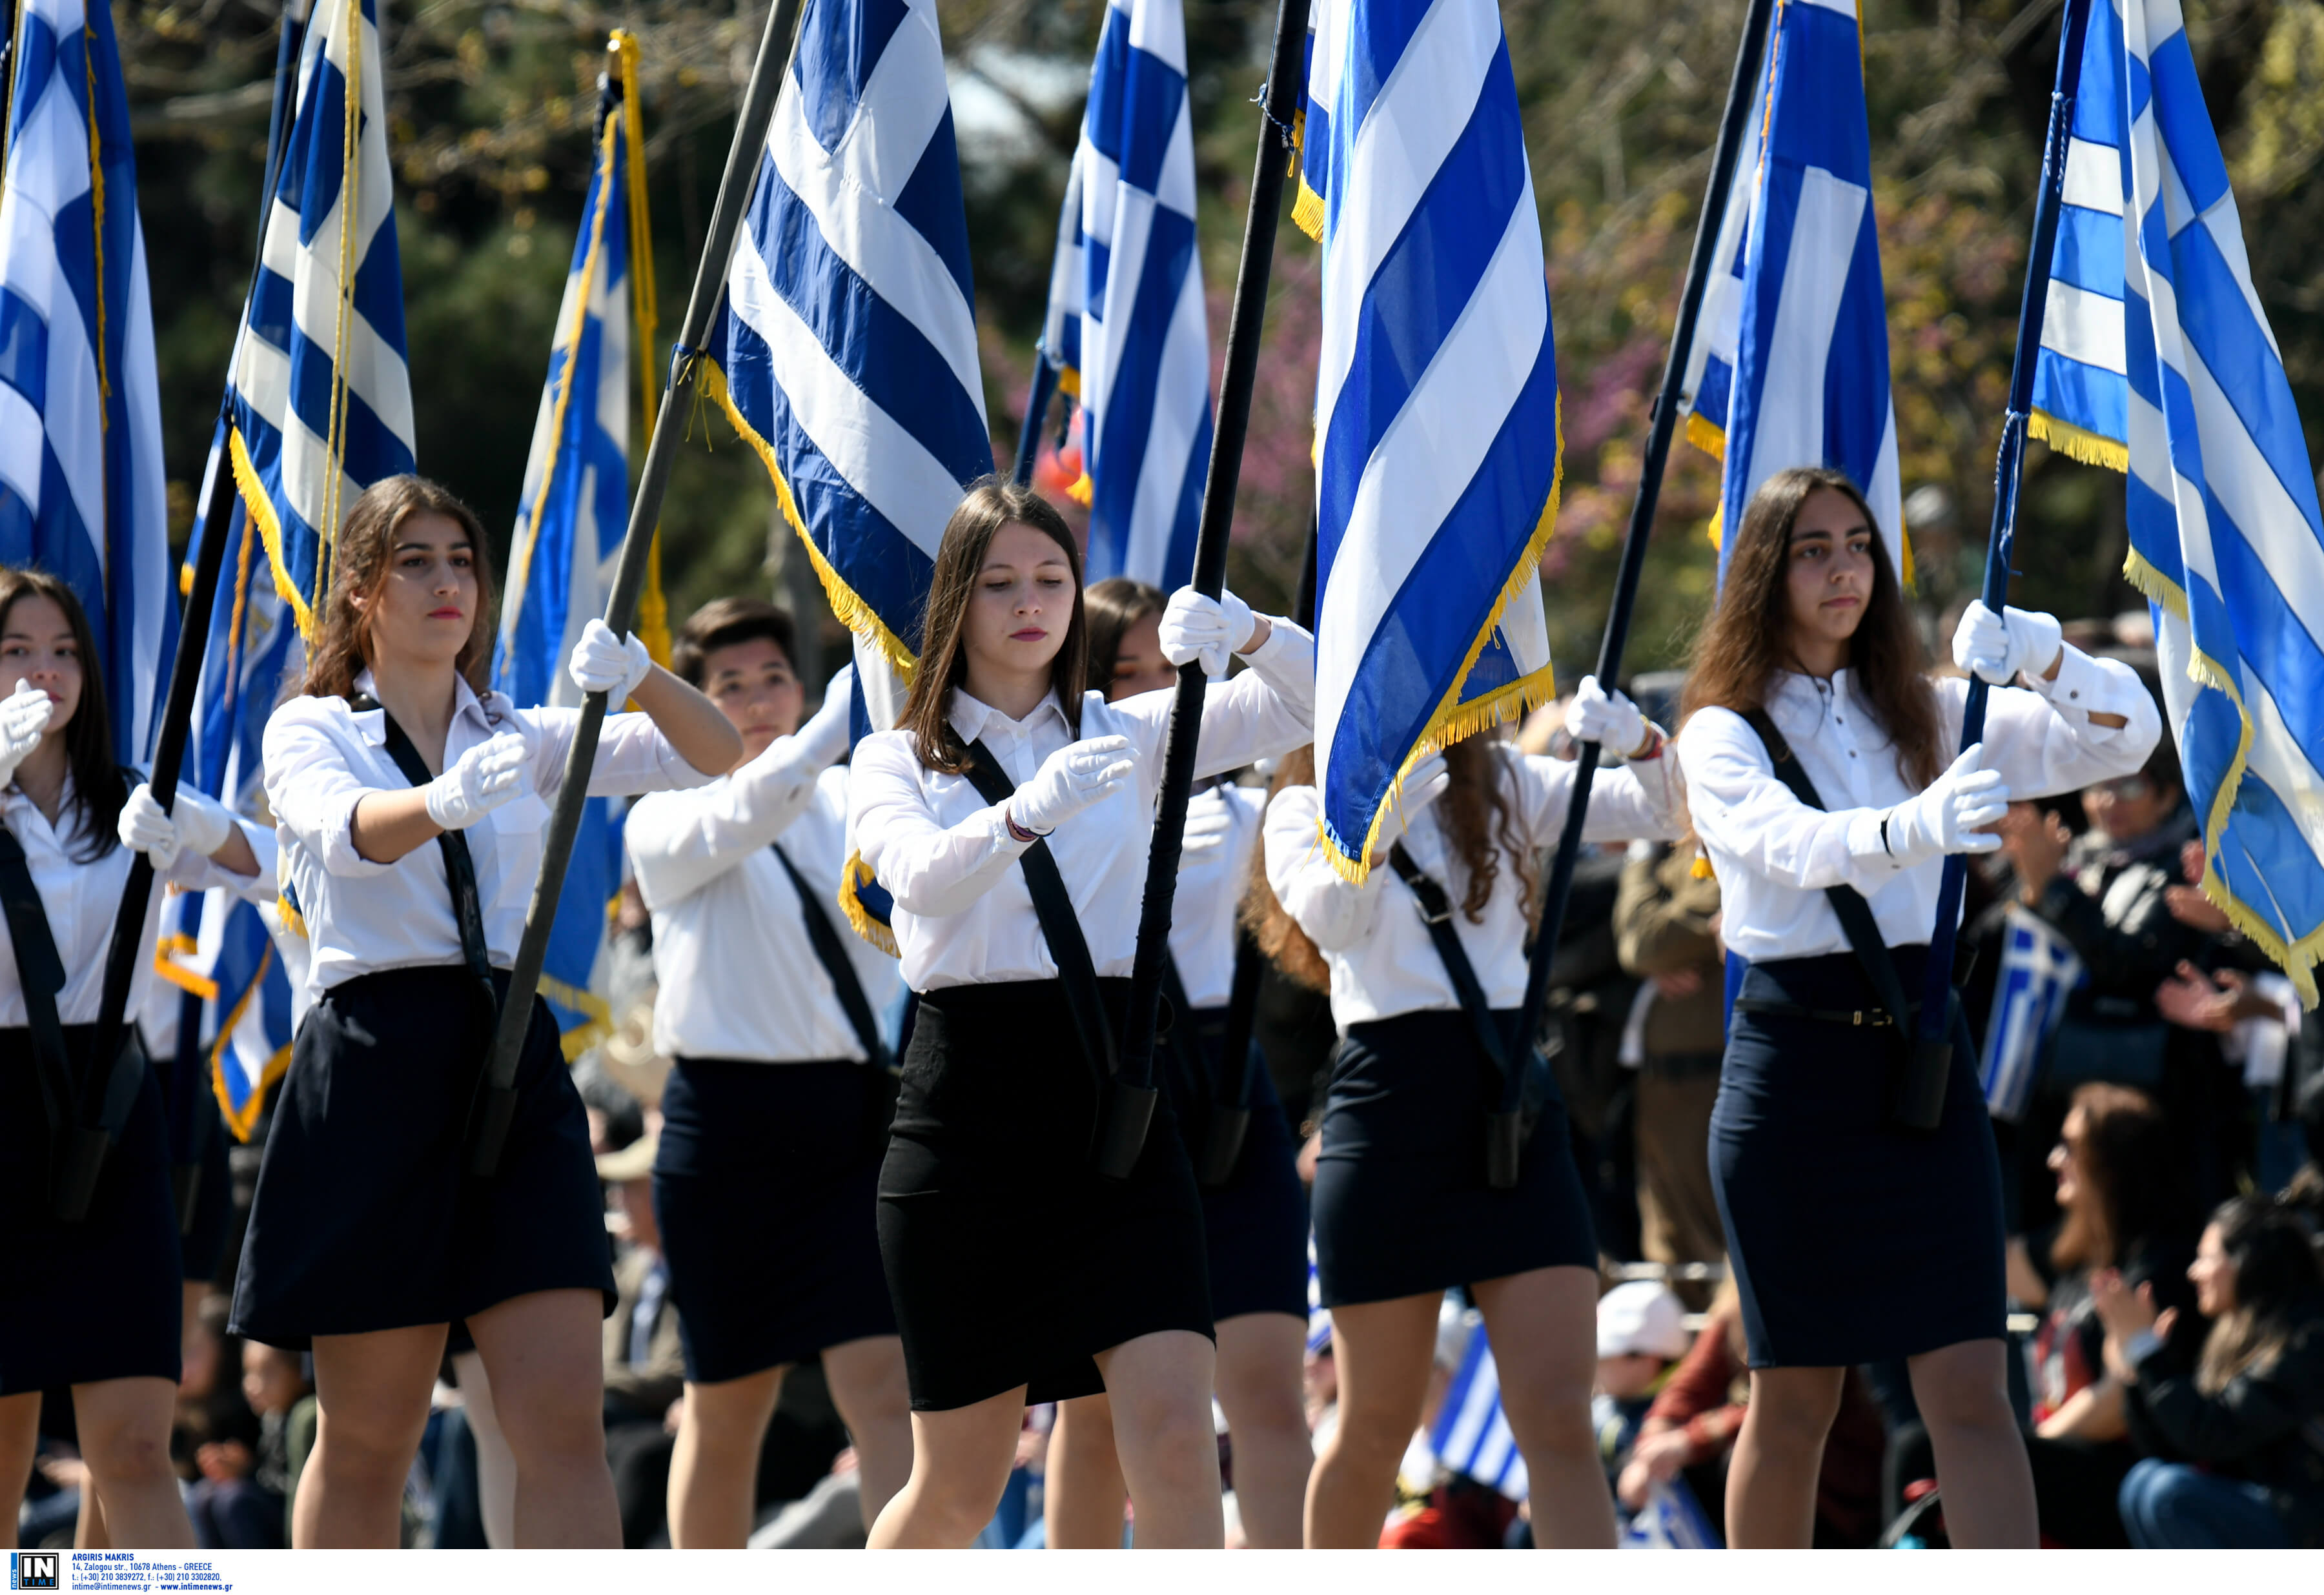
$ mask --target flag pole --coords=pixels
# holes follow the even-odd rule
[[[711,224],[651,432],[604,619],[616,633],[627,635],[644,578],[669,477],[686,427],[685,394],[695,388],[792,49],[804,0],[778,0],[770,5],[714,207]],[[559,898],[587,798],[587,786],[608,705],[605,693],[586,696],[543,844],[542,860],[475,1109],[470,1169],[482,1177],[494,1174],[516,1102],[515,1080]]]
[[[1289,166],[1293,123],[1304,88],[1303,62],[1310,0],[1280,0],[1241,255],[1233,297],[1213,449],[1210,454],[1198,525],[1192,586],[1214,599],[1223,589],[1229,534],[1254,390],[1259,343],[1283,189]],[[1165,751],[1159,803],[1154,823],[1118,1075],[1109,1094],[1097,1162],[1101,1172],[1113,1178],[1128,1178],[1142,1148],[1157,1096],[1151,1070],[1169,927],[1207,684],[1199,659],[1182,665]]]
[[[1751,130],[1747,126],[1766,51],[1775,0],[1749,0],[1666,363],[1650,422],[1639,484],[1625,536],[1617,586],[1602,640],[1595,675],[1610,688],[1618,677],[1670,447],[1679,419],[1683,387],[1710,278],[1720,263],[1714,259],[1736,170]],[[1550,873],[1537,934],[1532,949],[1514,1056],[1523,1058],[1540,1019],[1579,858],[1589,802],[1600,750],[1596,742],[1580,743],[1565,821]],[[1523,1070],[1513,1070],[1504,1083],[1503,1111],[1512,1109]]]
[[[57,1170],[56,1211],[69,1222],[85,1216],[116,1127],[125,1117],[126,1104],[111,1102],[134,1085],[134,1074],[124,1078],[119,1065],[126,1036],[125,1008],[143,940],[146,907],[154,883],[151,858],[134,854],[113,926],[101,987],[96,1037]],[[215,601],[227,526],[239,493],[222,449],[214,447],[206,471],[197,528],[204,534],[194,552],[193,568],[149,779],[152,797],[166,813],[172,811]],[[294,61],[292,21],[287,5],[281,19],[274,103],[270,114],[269,148],[252,278],[262,269],[265,228],[280,166],[286,61]],[[220,425],[227,415],[222,400]]]
[[[1045,349],[1037,345],[1035,373],[1019,439],[1011,480],[1019,486],[1029,486],[1035,467],[1039,433],[1057,388],[1057,373]]]
[[[2024,451],[2033,404],[2033,386],[2061,212],[2067,156],[2090,0],[2067,0],[2043,153],[2043,167],[2017,332],[2008,401],[1997,453],[1995,502],[1981,595],[1984,603],[1997,613],[2007,604]],[[1952,1050],[1953,966],[1969,855],[1954,853],[1944,861],[1911,1063],[1895,1109],[1900,1121],[1925,1130],[1941,1122]],[[1964,711],[1960,749],[1982,741],[1990,685],[1972,672]]]

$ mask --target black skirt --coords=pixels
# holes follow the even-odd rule
[[[903,1345],[914,1409],[956,1409],[1026,1385],[1032,1403],[1101,1393],[1095,1354],[1146,1334],[1172,1330],[1212,1333],[1201,1201],[1169,1103],[1157,1104],[1141,1157],[1127,1181],[1109,1181],[1095,1170],[1092,1150],[1100,1102],[1093,1073],[1078,1048],[1059,982],[952,986],[924,993],[904,1065],[901,1095],[879,1184],[879,1241]],[[1120,1024],[1130,982],[1101,980],[1111,1017]]]
[[[236,1283],[232,1332],[277,1348],[308,1350],[314,1337],[456,1322],[518,1295],[560,1288],[596,1289],[610,1314],[616,1298],[586,1120],[548,1007],[536,998],[517,1076],[519,1099],[495,1176],[483,1181],[468,1173],[467,1124],[489,1042],[471,977],[463,967],[427,966],[364,975],[327,990],[300,1025],[263,1158]]]
[[[1503,1192],[1488,1186],[1485,1173],[1486,1124],[1498,1102],[1499,1082],[1462,1011],[1421,1010],[1351,1026],[1335,1056],[1324,1111],[1314,1195],[1314,1233],[1323,1305],[1333,1306],[1404,1298],[1554,1267],[1595,1268],[1598,1253],[1587,1198],[1572,1155],[1563,1104],[1555,1099],[1544,1110],[1524,1150],[1517,1185]]]
[[[1305,1319],[1307,1312],[1306,1277],[1307,1202],[1296,1171],[1296,1148],[1265,1063],[1255,1055],[1249,1062],[1249,1122],[1240,1156],[1227,1182],[1216,1186],[1200,1186],[1213,1310],[1218,1322],[1254,1313],[1280,1313]],[[1200,1052],[1198,1077],[1179,1065],[1175,1050],[1166,1046],[1157,1054],[1172,1061],[1163,1078],[1192,1156],[1200,1156],[1212,1106],[1222,1096],[1227,1010],[1198,1010],[1191,1019]]]
[[[868,1066],[851,1061],[780,1063],[680,1057],[670,1074],[662,1100],[663,1124],[653,1175],[653,1196],[691,1383],[717,1383],[796,1362],[833,1345],[897,1332],[877,1240],[875,1198],[885,1136],[872,1132],[877,1093]]]
[[[1888,1118],[1898,1046],[1895,1031],[1740,1011],[1733,1016],[1711,1130],[1711,1170],[1755,1368],[1844,1366],[1901,1358],[1964,1341],[2001,1337],[2005,1330],[2005,1247],[1996,1148],[1965,1030],[1958,1037],[1941,1126],[1927,1133],[1895,1127]],[[1872,1009],[1878,1001],[1850,953],[1752,964],[1738,996],[1833,1011]],[[1925,946],[1893,950],[1907,992],[1919,991]]]
[[[84,1219],[69,1224],[55,1217],[50,1178],[47,1123],[28,1029],[0,1029],[0,1128],[7,1141],[0,1160],[0,1397],[123,1378],[179,1378],[182,1297],[178,1226],[170,1179],[170,1157],[159,1083],[148,1066],[122,1134],[110,1148]],[[67,1027],[67,1045],[77,1071],[84,1062],[96,1026]]]

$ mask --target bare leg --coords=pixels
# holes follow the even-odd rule
[[[1596,1362],[1595,1318],[1598,1283],[1593,1270],[1561,1266],[1480,1283],[1474,1288],[1496,1355],[1503,1409],[1527,1467],[1535,1538],[1543,1547],[1611,1549],[1617,1541],[1612,1502],[1589,1414]]]
[[[465,1410],[475,1445],[481,1514],[488,1548],[505,1549],[514,1548],[515,1463],[494,1407],[490,1381],[480,1353],[473,1350],[456,1354],[453,1360]]]
[[[1119,1459],[1135,1514],[1134,1543],[1140,1548],[1222,1549],[1224,1535],[1216,1432],[1211,1412],[1215,1374],[1215,1348],[1210,1337],[1176,1329],[1145,1334],[1100,1353],[1096,1359],[1112,1407]]]
[[[1734,1548],[1808,1548],[1812,1544],[1817,1486],[1825,1441],[1837,1413],[1846,1370],[1836,1367],[1752,1369],[1747,1413],[1729,1468],[1726,1507],[1729,1544]]]
[[[96,1550],[115,1548],[106,1520],[103,1501],[95,1473],[87,1473],[81,1489],[77,1517],[74,1544],[77,1549]]]
[[[912,1412],[913,1452],[910,1477],[879,1516],[869,1535],[869,1548],[967,1548],[997,1510],[1015,1459],[1017,1439],[1023,1422],[1026,1388],[1019,1387],[966,1406],[942,1412]]]
[[[37,1454],[41,1392],[32,1391],[0,1398],[0,1549],[15,1549],[19,1515]]]
[[[2024,1444],[2007,1398],[2005,1341],[1990,1339],[1953,1344],[1908,1360],[1914,1395],[1935,1453],[1949,1534],[1954,1544],[1966,1548],[2034,1548],[2039,1544],[2034,1489]]]
[[[867,1532],[887,1504],[903,1486],[912,1466],[912,1435],[908,1384],[899,1336],[889,1335],[862,1339],[825,1349],[822,1360],[834,1402],[853,1439],[858,1460],[861,1507]]]
[[[315,1337],[313,1345],[318,1416],[316,1443],[300,1478],[293,1510],[292,1535],[294,1548],[396,1548],[400,1541],[401,1494],[424,1428],[448,1326],[434,1324],[355,1334]]]
[[[1060,1402],[1049,1443],[1043,1499],[1046,1546],[1054,1550],[1111,1549],[1122,1546],[1127,1486],[1120,1469],[1110,1398],[1102,1394]]]
[[[73,1386],[75,1417],[81,1452],[104,1504],[104,1523],[114,1545],[141,1550],[191,1547],[195,1542],[170,1462],[168,1445],[176,1395],[172,1382],[160,1378],[125,1378]]]
[[[1305,1320],[1277,1312],[1240,1314],[1218,1324],[1217,1396],[1228,1424],[1232,1450],[1236,1496],[1246,1542],[1253,1549],[1296,1549],[1302,1542],[1302,1511],[1314,1455],[1302,1403]]]
[[[1440,1292],[1338,1307],[1333,1310],[1333,1357],[1339,1386],[1338,1424],[1315,1462],[1309,1482],[1305,1507],[1305,1544],[1310,1548],[1375,1549],[1393,1499],[1396,1469],[1420,1420],[1434,1353]]]
[[[685,1405],[672,1459],[668,1497],[668,1517],[673,1548],[744,1548],[754,1520],[759,1457],[788,1365],[783,1365],[733,1379],[686,1386]]]
[[[606,1461],[603,1418],[603,1297],[592,1289],[562,1289],[529,1293],[497,1304],[468,1320],[493,1388],[496,1408],[517,1468],[513,1535],[523,1548],[619,1548],[622,1543],[618,1507]]]

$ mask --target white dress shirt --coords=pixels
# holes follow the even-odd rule
[[[1320,796],[1314,787],[1295,785],[1279,792],[1267,808],[1263,834],[1268,880],[1281,904],[1321,951],[1331,972],[1333,1012],[1337,1028],[1418,1010],[1459,1010],[1460,1004],[1413,894],[1382,855],[1360,887],[1346,880],[1325,857],[1319,838]],[[1516,861],[1502,846],[1491,893],[1479,924],[1460,910],[1469,879],[1443,829],[1441,799],[1416,815],[1404,844],[1417,866],[1442,884],[1457,908],[1452,920],[1490,1007],[1501,1010],[1521,1005],[1527,979],[1527,908]],[[1599,771],[1593,781],[1582,836],[1591,843],[1675,837],[1682,826],[1667,755]],[[1563,761],[1524,754],[1507,742],[1495,742],[1503,789],[1512,800],[1511,829],[1520,846],[1536,853],[1556,846],[1563,826],[1577,767]]]
[[[1810,809],[1775,777],[1767,750],[1742,717],[1724,708],[1702,708],[1690,718],[1677,740],[1692,818],[1722,890],[1722,937],[1731,952],[1756,961],[1843,953],[1849,945],[1824,892],[1831,884],[1851,885],[1869,901],[1884,939],[1892,946],[1929,944],[1934,925],[1943,859],[1903,867],[1883,848],[1879,825],[1885,814],[1919,792],[1901,772],[1892,742],[1843,668],[1829,681],[1789,671],[1777,676],[1766,707],[1831,812]],[[2034,690],[1996,687],[1988,696],[1983,765],[2000,773],[2013,799],[2069,792],[2140,770],[2162,734],[2159,713],[2132,668],[2119,661],[2095,659],[2069,645],[2056,680]],[[1958,747],[1969,682],[1953,678],[1936,680],[1941,756],[1949,765]],[[2094,724],[2097,712],[2125,716],[2121,728]]]
[[[60,1019],[68,1026],[97,1022],[112,933],[134,853],[116,842],[101,858],[85,863],[73,856],[88,850],[73,816],[74,783],[67,774],[59,812],[63,832],[51,825],[34,801],[12,782],[0,796],[0,819],[22,847],[67,977],[57,1000]],[[154,980],[152,970],[160,913],[166,894],[158,889],[150,892],[125,1012],[133,1023],[145,1012]],[[250,882],[189,849],[181,849],[167,870],[156,870],[157,880],[191,890],[224,886],[244,889]],[[14,946],[4,920],[0,920],[0,1028],[23,1028],[29,1024]],[[253,842],[263,864],[268,855]]]
[[[1190,1003],[1196,1010],[1224,1008],[1231,998],[1237,942],[1237,916],[1247,882],[1265,805],[1264,793],[1242,787],[1219,786],[1194,795],[1189,805],[1189,819],[1198,813],[1223,812],[1231,825],[1223,843],[1179,870],[1168,945]]]
[[[384,709],[355,713],[343,697],[303,696],[282,704],[267,724],[263,738],[264,781],[281,839],[281,869],[306,925],[311,957],[307,981],[309,999],[360,975],[397,968],[461,964],[464,959],[441,849],[432,838],[390,864],[365,860],[355,849],[351,829],[356,804],[369,792],[410,788],[385,748]],[[576,708],[518,708],[498,691],[479,699],[461,678],[444,751],[445,768],[504,728],[522,732],[531,751],[530,788],[462,830],[475,864],[489,958],[497,968],[512,964],[540,863],[544,831],[581,711]],[[588,785],[591,796],[621,796],[700,785],[710,779],[689,765],[644,714],[607,715]],[[359,692],[374,691],[368,670],[355,682]]]
[[[896,731],[872,735],[858,745],[851,770],[850,795],[856,849],[896,902],[892,921],[907,982],[919,991],[959,984],[1050,980],[1057,974],[1017,861],[1029,844],[1012,838],[1000,806],[986,806],[965,776],[936,772],[920,764],[909,733]],[[1110,704],[1095,691],[1084,697],[1079,736],[1129,738],[1138,769],[1135,779],[1059,825],[1047,838],[1100,976],[1128,976],[1133,956],[1151,826],[1174,690],[1163,689]],[[1290,750],[1311,740],[1314,645],[1306,632],[1277,618],[1266,643],[1246,657],[1252,669],[1207,692],[1195,774],[1216,774]],[[965,742],[982,739],[1012,782],[1021,785],[1074,736],[1054,692],[1020,723],[955,689],[951,693],[950,724]]]
[[[653,1046],[660,1056],[782,1062],[864,1058],[863,1048],[807,934],[801,900],[771,849],[778,841],[837,934],[876,1016],[900,987],[898,963],[850,929],[836,901],[846,851],[847,771],[843,768],[807,769],[787,736],[738,772],[691,791],[655,794],[637,801],[625,825],[625,841],[641,892],[653,917],[653,963],[659,988],[653,1019]]]

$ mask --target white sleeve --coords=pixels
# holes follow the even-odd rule
[[[663,910],[717,879],[752,853],[774,843],[810,805],[827,755],[821,746],[795,735],[779,738],[724,781],[689,790],[660,792],[642,798],[632,807],[624,827],[625,844],[648,909]]]
[[[2013,798],[2030,798],[2070,791],[2139,770],[2163,735],[2161,717],[2151,695],[2130,666],[2119,660],[2096,659],[2068,644],[2055,680],[2039,682],[2034,688],[1996,687],[1987,697],[1985,766],[2000,773]],[[1957,746],[1968,688],[1965,679],[1939,683],[1950,733],[1944,750],[1949,757]],[[2089,718],[2098,713],[2119,715],[2127,723],[2121,726],[2098,725]]]
[[[1586,843],[1674,839],[1683,833],[1676,782],[1670,769],[1676,758],[1667,742],[1659,758],[1598,770],[1594,776],[1582,835]],[[1565,825],[1577,769],[1573,763],[1544,756],[1517,754],[1512,758],[1526,830],[1536,847],[1555,847]]]
[[[1194,774],[1197,779],[1237,770],[1259,759],[1286,753],[1312,740],[1314,650],[1313,637],[1291,622],[1271,618],[1268,642],[1244,657],[1250,668],[1224,683],[1213,681],[1206,691]],[[1162,757],[1176,691],[1166,687],[1109,705],[1111,713],[1138,744],[1139,772],[1149,803],[1160,789]]]
[[[382,875],[396,866],[364,859],[352,840],[352,818],[358,801],[374,788],[357,779],[335,740],[315,716],[327,711],[304,706],[314,700],[297,700],[280,710],[267,722],[263,739],[264,781],[269,805],[279,823],[329,874],[355,878]]]
[[[233,822],[247,842],[259,868],[254,875],[244,876],[220,864],[213,856],[196,853],[190,848],[180,848],[168,870],[161,872],[162,879],[186,891],[221,890],[258,906],[274,901],[280,891],[278,871],[279,842],[276,831],[235,815]]]
[[[687,761],[645,713],[609,714],[604,720],[589,780],[588,796],[614,797],[697,788],[715,779],[715,774],[699,771]],[[528,736],[532,754],[535,792],[551,802],[564,778],[565,767],[582,711],[576,708],[542,707],[515,710],[515,717]]]
[[[1884,809],[1857,808],[1828,812],[1804,805],[1774,775],[1772,761],[1758,736],[1740,716],[1724,708],[1704,708],[1691,716],[1677,741],[1688,807],[1698,836],[1763,879],[1797,890],[1819,890],[1846,883],[1870,896],[1895,877],[1902,868],[1883,847],[1878,831]]]
[[[866,739],[857,747],[849,779],[850,825],[858,853],[899,907],[918,917],[939,917],[961,911],[991,889],[1030,845],[1011,836],[1001,805],[987,806],[952,827],[942,826],[928,807],[919,780],[920,768],[907,733],[885,733]]]
[[[1268,881],[1285,909],[1319,949],[1328,952],[1344,951],[1369,936],[1378,914],[1382,882],[1391,872],[1384,866],[1372,871],[1361,887],[1345,880],[1323,853],[1317,825],[1321,798],[1314,786],[1289,786],[1270,800],[1263,820],[1262,842]]]

